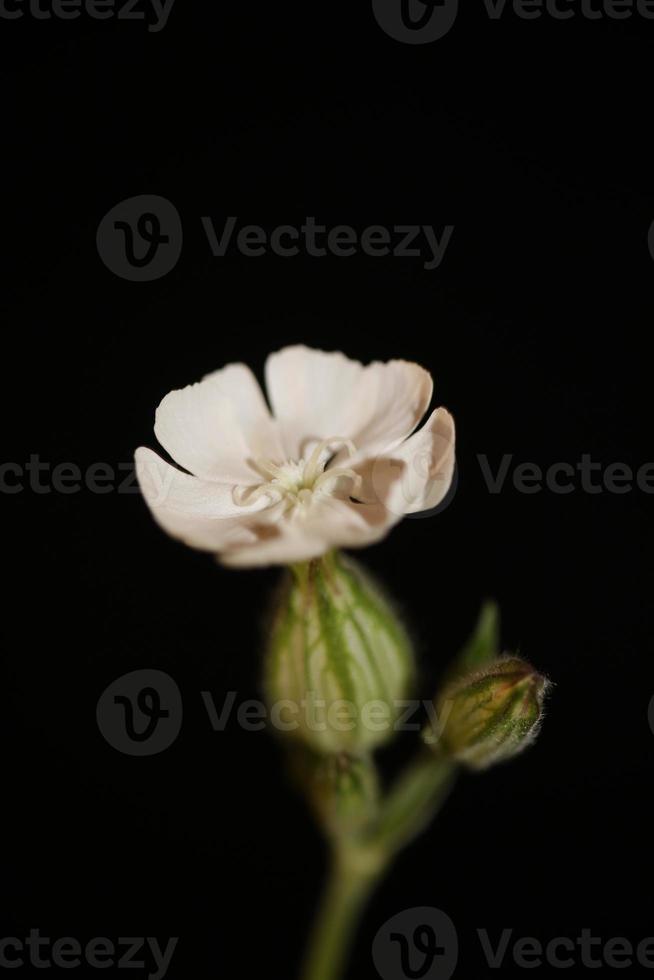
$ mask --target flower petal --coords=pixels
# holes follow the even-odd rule
[[[442,407],[435,410],[421,430],[397,447],[381,455],[368,468],[368,480],[364,478],[367,492],[372,488],[372,496],[364,495],[364,499],[372,499],[382,503],[390,512],[398,516],[433,509],[444,499],[451,485],[455,461],[455,431],[454,420],[448,411]]]
[[[402,360],[392,360],[385,363],[373,362],[364,369],[361,392],[355,395],[359,405],[359,425],[352,439],[358,451],[355,460],[377,455],[390,445],[408,438],[427,412],[433,394],[433,383],[431,375],[418,364]]]
[[[363,505],[327,496],[323,501],[312,504],[306,514],[281,521],[276,525],[266,524],[255,529],[258,535],[257,540],[243,546],[238,541],[219,556],[222,563],[232,567],[246,567],[275,564],[289,564],[314,559],[334,548],[346,547],[353,548],[363,547],[382,539],[400,518],[381,505]]]
[[[198,549],[216,552],[225,547],[242,546],[257,540],[257,535],[249,525],[254,522],[261,523],[273,515],[269,497],[262,497],[250,506],[241,506],[234,502],[231,486],[203,480],[181,472],[166,462],[149,448],[141,447],[135,453],[136,474],[144,497],[157,523],[171,535]]]
[[[252,541],[243,546],[238,542],[222,551],[218,557],[221,563],[229,567],[242,568],[275,565],[286,565],[310,560],[324,554],[328,549],[321,539],[313,537],[303,529],[293,527],[290,522],[283,521],[278,524],[259,528],[258,533]]]
[[[308,519],[309,524],[315,524],[328,548],[353,547],[363,547],[381,540],[401,518],[380,503],[365,504],[333,497],[327,497],[312,509]]]
[[[245,364],[231,364],[207,376],[200,382],[169,393],[161,402],[156,412],[155,433],[160,443],[175,461],[197,477],[228,483],[250,484],[256,482],[256,475],[247,462],[262,456],[281,462],[281,445],[276,424],[272,418],[257,380]]]
[[[338,352],[326,352],[299,345],[285,348],[269,357],[266,364],[266,385],[273,412],[280,425],[287,456],[299,460],[316,441],[335,437],[352,440],[360,456],[378,454],[383,448],[409,436],[427,410],[432,392],[431,375],[418,365],[407,361],[374,362],[366,366]]]

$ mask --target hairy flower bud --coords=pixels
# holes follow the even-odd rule
[[[401,710],[400,700],[406,697],[414,672],[413,652],[407,634],[385,598],[359,566],[339,553],[332,553],[319,560],[292,567],[279,597],[269,637],[265,666],[264,687],[275,727],[300,739],[317,753],[363,753],[390,739],[395,722]]]
[[[459,677],[444,689],[437,699],[437,713],[440,729],[438,739],[428,735],[426,740],[433,743],[438,741],[441,749],[458,761],[474,769],[482,769],[517,754],[535,740],[542,718],[544,697],[550,683],[527,663],[515,657],[506,656],[495,660],[478,671]]]

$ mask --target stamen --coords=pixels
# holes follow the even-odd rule
[[[258,458],[253,461],[256,468],[263,476],[267,476],[273,479],[278,479],[283,471],[282,467],[264,458]]]
[[[359,490],[362,484],[362,477],[350,468],[339,467],[332,470],[327,470],[322,473],[315,482],[313,488],[314,492],[330,481],[336,481],[342,477],[351,479],[353,484],[351,495],[355,495],[357,490]]]
[[[248,506],[258,500],[262,495],[268,495],[279,494],[279,500],[284,494],[283,488],[277,487],[271,483],[264,483],[254,487],[235,487],[232,493],[233,500],[236,506]]]
[[[318,475],[319,460],[324,450],[334,443],[347,450],[349,456],[353,456],[356,452],[356,447],[352,441],[338,437],[330,437],[319,442],[313,451],[304,471],[304,480],[305,484],[312,486]]]
[[[352,480],[351,496],[355,495],[362,483],[362,477],[351,468],[346,467],[324,468],[336,451],[344,447],[351,458],[357,451],[353,441],[338,437],[333,437],[319,441],[313,450],[307,463],[290,461],[283,464],[278,464],[264,458],[258,458],[252,462],[264,481],[260,485],[234,488],[232,495],[236,506],[249,506],[265,495],[270,497],[272,505],[282,504],[282,514],[288,514],[298,507],[303,510],[310,506],[315,493],[336,483],[340,478]],[[330,456],[323,460],[323,455],[330,446],[335,450]]]

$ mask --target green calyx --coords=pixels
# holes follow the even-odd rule
[[[407,633],[380,589],[353,560],[333,552],[320,559],[291,568],[279,594],[267,645],[264,686],[273,721],[279,730],[294,736],[313,750],[322,753],[365,753],[390,739],[400,710],[399,702],[407,696],[414,676],[414,656]]]
[[[529,664],[516,657],[505,656],[496,659],[486,666],[454,681],[445,687],[438,699],[438,714],[440,718],[440,738],[445,749],[453,758],[473,769],[482,769],[517,754],[533,742],[538,732],[543,714],[543,701],[549,685],[546,679],[535,671]]]

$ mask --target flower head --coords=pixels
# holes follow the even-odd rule
[[[454,465],[454,422],[445,408],[436,409],[419,432],[413,432],[427,410],[432,396],[432,376],[417,364],[399,360],[363,365],[338,352],[329,353],[295,345],[270,355],[265,370],[270,410],[251,370],[243,364],[230,364],[190,386],[169,393],[157,408],[154,434],[180,470],[142,446],[136,453],[136,469],[141,489],[156,520],[170,534],[197,548],[217,553],[223,563],[236,566],[289,564],[313,559],[337,547],[362,547],[380,540],[406,514],[435,508],[442,500],[450,487]]]
[[[543,718],[543,702],[550,686],[546,678],[536,672],[529,664],[517,657],[505,655],[493,661],[481,669],[460,677],[444,688],[439,697],[439,712],[445,721],[442,734],[445,748],[454,758],[473,769],[482,769],[518,754],[535,741]],[[426,741],[434,743],[434,739],[428,736]]]

